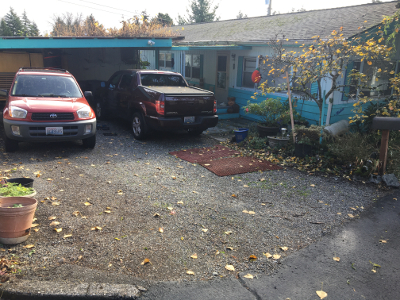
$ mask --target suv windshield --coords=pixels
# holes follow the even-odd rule
[[[39,75],[18,75],[15,81],[12,91],[11,95],[14,96],[46,97],[63,97],[78,98],[83,97],[75,81],[71,77],[63,76]]]
[[[176,75],[154,74],[141,74],[141,82],[143,86],[180,86],[185,87],[187,86],[184,80],[181,76]]]

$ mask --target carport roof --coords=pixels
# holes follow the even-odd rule
[[[141,37],[134,38],[130,37],[0,37],[0,50],[15,49],[36,49],[75,48],[119,48],[130,47],[144,49],[171,48],[173,39],[183,39],[183,37],[163,38]],[[150,40],[155,43],[149,43]]]

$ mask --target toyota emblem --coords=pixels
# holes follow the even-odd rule
[[[51,114],[50,113],[50,118],[57,118],[57,114],[53,114],[55,113]]]

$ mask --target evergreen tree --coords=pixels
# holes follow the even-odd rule
[[[4,18],[3,18],[7,27],[8,27],[11,33],[11,36],[18,36],[23,35],[23,26],[21,20],[12,8],[10,6],[10,11],[6,14]]]
[[[191,0],[189,8],[187,10],[188,17],[186,18],[179,15],[177,22],[181,25],[189,23],[195,23],[210,22],[217,21],[220,19],[216,15],[216,11],[218,8],[218,4],[212,8],[212,0]]]
[[[4,19],[5,18],[2,18],[0,24],[0,36],[12,36],[12,31],[8,27]]]
[[[164,14],[162,13],[158,13],[157,16],[152,19],[152,22],[160,24],[164,26],[173,26],[173,20],[169,15],[168,13]]]

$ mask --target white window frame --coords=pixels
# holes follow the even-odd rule
[[[174,68],[174,66],[172,66],[172,59],[174,59],[175,54],[171,52],[161,51],[159,53],[159,69],[162,70],[173,70]],[[164,58],[163,60],[160,60],[160,56],[163,56]],[[167,60],[167,56],[170,56],[170,60]],[[170,62],[171,66],[167,66],[168,62]],[[163,65],[161,65],[161,61],[163,62]]]

